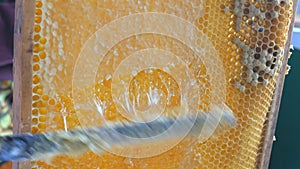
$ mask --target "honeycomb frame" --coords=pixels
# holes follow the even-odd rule
[[[22,112],[22,115],[15,113],[14,118],[14,133],[21,133],[28,132],[32,131],[31,126],[31,119],[27,118],[31,116],[31,103],[32,103],[31,99],[33,99],[31,91],[31,86],[34,81],[31,81],[32,77],[32,60],[30,59],[32,55],[31,52],[35,52],[34,45],[30,42],[26,41],[26,39],[32,39],[35,30],[32,27],[33,23],[37,21],[32,19],[34,15],[32,12],[36,5],[35,1],[30,1],[26,3],[18,0],[16,5],[17,9],[15,39],[16,44],[15,47],[15,64],[14,69],[15,75],[15,79],[14,108],[15,112]],[[273,120],[265,122],[261,140],[260,145],[261,148],[255,164],[257,168],[267,168],[269,160],[272,142],[276,124],[278,114],[279,104],[281,96],[282,91],[285,72],[285,68],[287,64],[289,47],[289,40],[287,40],[287,44],[285,46],[285,55],[282,61],[281,69],[279,75],[274,96],[269,113],[267,114],[268,118]],[[20,164],[14,163],[14,167],[21,168],[26,168],[30,166],[30,163],[26,162],[21,162]],[[292,30],[292,24],[290,24],[289,30],[289,34],[288,39],[290,39]],[[297,3],[297,1],[294,1],[294,10]],[[293,17],[292,22],[293,24],[294,19]],[[38,30],[38,27],[34,28]]]

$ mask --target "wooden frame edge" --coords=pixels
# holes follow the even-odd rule
[[[14,67],[13,65],[14,80],[13,108],[14,113],[13,116],[13,130],[14,134],[24,133],[31,132],[31,124],[32,86],[32,54],[34,23],[35,4],[35,0],[16,0],[15,7],[15,16],[14,39]],[[14,169],[31,168],[30,161],[24,162],[14,162],[12,168]]]

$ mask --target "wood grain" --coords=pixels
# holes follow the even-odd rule
[[[33,33],[35,4],[35,0],[16,0],[15,9],[15,16],[14,39],[14,85],[13,108],[14,113],[13,118],[13,128],[14,134],[30,132],[31,130],[31,123],[32,83],[32,67],[31,63],[32,59],[32,53]],[[13,163],[13,169],[31,168],[30,162],[21,162],[19,163]]]
[[[284,57],[282,65],[276,85],[276,89],[275,89],[273,102],[272,102],[270,110],[266,117],[267,120],[264,125],[261,142],[261,147],[259,151],[259,156],[257,157],[256,168],[263,169],[268,169],[270,161],[271,154],[273,142],[273,137],[275,133],[278,116],[282,94],[284,84],[285,76],[286,69],[288,60],[288,55],[290,50],[290,46],[292,37],[293,29],[295,21],[295,17],[298,0],[294,0],[293,9],[293,16],[289,29],[288,36],[284,51]]]

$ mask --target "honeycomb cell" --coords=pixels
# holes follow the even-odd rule
[[[49,105],[55,105],[55,100],[54,99],[50,99],[49,101]]]
[[[40,36],[41,35],[37,34],[35,35],[34,36],[34,41],[39,41],[40,37]]]
[[[40,97],[37,95],[33,95],[32,98],[34,101],[39,99]]]
[[[33,78],[32,82],[33,80],[33,84],[36,84],[40,82],[40,77],[38,75],[34,75]],[[36,70],[38,70],[37,67]]]
[[[39,110],[40,115],[44,115],[47,114],[47,109],[45,107],[41,107]]]
[[[32,124],[34,125],[38,124],[38,118],[32,118]]]
[[[35,11],[35,15],[41,15],[42,14],[42,10],[40,9],[36,9]]]
[[[35,17],[35,23],[41,23],[41,17]]]
[[[38,56],[36,55],[34,55],[33,58],[33,62],[39,62],[40,60]]]
[[[38,64],[34,64],[33,67],[34,72],[35,71],[39,71],[40,70],[40,66]]]
[[[46,122],[47,119],[46,116],[39,116],[39,122]]]
[[[42,3],[41,1],[37,1],[36,3],[36,7],[39,8],[41,8],[43,4]]]
[[[37,109],[33,109],[32,112],[33,117],[34,116],[38,116],[38,112],[39,113]]]
[[[38,126],[39,129],[42,130],[46,129],[47,125],[44,123],[39,123]]]
[[[36,33],[40,32],[41,31],[41,27],[39,25],[35,25],[34,30]]]
[[[33,133],[37,133],[39,130],[39,128],[35,126],[34,125],[31,129],[32,134]]]
[[[47,95],[43,95],[42,98],[43,100],[47,101],[49,98],[49,96]]]
[[[40,51],[39,56],[41,59],[45,59],[46,57],[46,53],[45,52],[41,52]]]
[[[46,38],[41,38],[40,41],[41,44],[45,44],[47,42]]]

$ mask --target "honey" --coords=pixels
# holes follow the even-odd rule
[[[278,75],[282,63],[283,51],[288,29],[292,15],[292,1],[280,1],[279,3],[266,1],[257,2],[251,1],[208,0],[204,1],[194,0],[127,1],[123,0],[117,1],[112,0],[102,1],[72,1],[36,0],[33,53],[32,100],[32,133],[56,130],[69,130],[79,126],[89,124],[100,124],[104,121],[115,122],[127,120],[122,114],[114,96],[114,87],[117,82],[121,84],[127,82],[124,91],[129,92],[128,101],[136,105],[137,113],[147,109],[149,102],[160,96],[157,105],[165,105],[162,110],[169,110],[179,107],[182,103],[182,86],[172,73],[172,58],[167,66],[149,66],[142,69],[133,69],[135,65],[123,70],[130,70],[128,74],[120,72],[120,77],[116,77],[120,66],[138,52],[150,49],[158,49],[172,52],[178,59],[178,69],[182,67],[191,78],[198,91],[195,95],[199,101],[195,106],[200,110],[207,112],[215,101],[223,101],[234,113],[238,120],[237,127],[213,137],[205,141],[192,142],[188,140],[184,140],[166,152],[156,156],[144,158],[128,158],[107,152],[100,155],[89,152],[75,157],[71,156],[58,156],[50,161],[31,161],[32,169],[37,168],[163,168],[232,168],[255,168],[266,115],[271,105]],[[138,28],[139,24],[127,26],[123,20],[144,13],[160,13],[163,19],[167,13],[170,18],[179,17],[178,22],[172,23],[184,23],[191,24],[198,31],[190,33],[187,29],[185,34],[191,33],[194,45],[190,47],[188,42],[175,38],[182,32],[173,32],[186,25],[170,24],[168,32],[174,37],[161,34],[156,34],[150,31],[137,34],[129,34],[108,49],[111,42],[118,38],[117,34],[127,33]],[[115,35],[101,37],[107,40],[103,45],[93,41],[93,37],[110,26],[120,21],[124,27],[115,27],[110,32],[116,31]],[[95,115],[96,109],[92,109],[93,105],[77,105],[78,100],[74,94],[82,96],[83,100],[90,100],[88,93],[91,91],[101,109],[102,115]],[[85,48],[100,53],[107,50],[99,61],[93,60],[86,61],[87,64],[79,65],[81,57],[88,59],[89,51],[85,54]],[[83,81],[82,84],[93,84],[80,89],[73,82],[89,76],[87,69],[92,69],[95,75],[91,82]],[[152,23],[151,17],[143,19],[140,25]],[[163,21],[168,25],[172,19]],[[93,62],[97,62],[97,67],[92,67]],[[173,114],[161,113],[166,117]],[[216,94],[224,92],[224,97]],[[85,110],[78,111],[79,106]],[[117,85],[120,89],[125,86]],[[157,21],[153,25],[161,23]],[[128,64],[138,61],[134,60]]]

